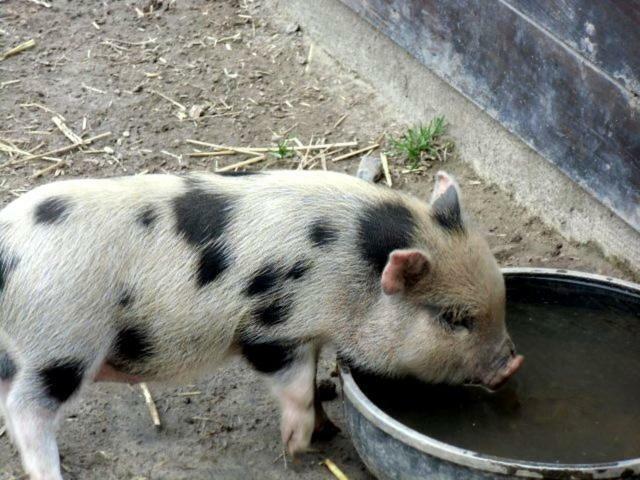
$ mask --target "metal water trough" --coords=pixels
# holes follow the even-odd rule
[[[442,442],[411,429],[388,415],[376,406],[363,392],[348,368],[341,366],[340,372],[346,421],[353,442],[358,453],[370,471],[381,480],[415,480],[419,479],[448,480],[498,480],[522,478],[577,480],[590,479],[640,479],[640,458],[615,462],[587,464],[549,464],[494,457],[456,447]],[[509,268],[503,270],[507,288],[507,298],[514,298],[538,301],[548,292],[560,292],[572,301],[585,302],[606,300],[627,305],[636,312],[640,312],[640,285],[607,277],[564,270],[551,269]]]

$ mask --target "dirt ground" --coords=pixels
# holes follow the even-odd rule
[[[53,0],[51,9],[40,0],[0,0],[0,52],[33,38],[35,47],[0,61],[0,164],[0,206],[37,184],[73,177],[128,175],[143,172],[207,170],[239,161],[247,157],[189,157],[194,148],[186,139],[238,146],[270,146],[285,135],[305,143],[358,141],[361,147],[404,128],[401,112],[390,111],[369,87],[310,43],[299,26],[289,23],[284,12],[267,12],[258,0],[155,2],[157,8],[150,12],[148,1],[99,2],[94,0]],[[353,480],[370,478],[344,432],[331,442],[317,443],[315,451],[285,465],[281,453],[276,406],[254,373],[239,361],[221,369],[194,386],[151,386],[162,420],[162,429],[153,427],[140,389],[119,385],[94,385],[70,411],[58,436],[64,467],[68,479],[246,479],[331,478],[319,461],[330,457]],[[421,174],[402,174],[403,166],[392,160],[393,186],[427,198],[435,168],[444,168],[456,175],[463,189],[467,210],[487,232],[489,241],[502,265],[563,267],[631,279],[631,274],[606,261],[594,247],[571,244],[545,226],[454,156],[444,165],[433,165]],[[26,152],[39,154],[71,144],[51,120],[60,114],[69,128],[84,138],[112,132],[84,149],[49,155],[55,159],[28,159]],[[0,480],[22,477],[16,451],[5,435],[0,438]],[[328,168],[355,173],[358,156],[340,163],[328,162]],[[270,157],[253,168],[290,167],[293,162]],[[336,424],[343,425],[339,400],[326,405]]]

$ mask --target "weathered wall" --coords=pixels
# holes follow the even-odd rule
[[[580,54],[637,96],[640,95],[640,0],[610,1],[574,0],[507,0],[509,4]]]
[[[341,0],[347,5],[472,101],[551,162],[640,232],[640,102],[637,87],[640,82],[640,0],[626,0],[622,2],[594,2],[590,0],[507,0],[497,1],[471,0]]]
[[[640,235],[603,205],[573,183],[569,178],[436,75],[423,66],[395,43],[364,21],[338,0],[264,0],[273,8],[286,13],[301,25],[307,34],[338,61],[370,83],[401,119],[409,123],[424,121],[442,113],[450,123],[450,132],[456,139],[457,148],[462,158],[472,164],[485,180],[494,182],[507,191],[512,192],[515,199],[567,237],[582,242],[593,241],[599,244],[607,254],[627,260],[636,270],[640,271]]]

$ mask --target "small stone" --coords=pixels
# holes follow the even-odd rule
[[[126,138],[128,138],[130,136],[130,132],[127,130],[125,131],[123,131],[122,136]]]
[[[511,239],[511,243],[519,243],[523,240],[523,236],[521,234],[517,234]]]
[[[361,179],[371,183],[375,183],[382,175],[382,164],[381,159],[377,156],[371,156],[367,155],[362,157],[357,171],[356,176]]]
[[[96,463],[100,464],[104,464],[114,460],[115,457],[111,454],[105,451],[101,450],[100,450],[95,453],[94,459]]]
[[[560,256],[563,245],[562,243],[558,243],[558,245],[557,243],[553,252],[551,252],[551,256],[554,257]]]
[[[492,252],[496,259],[501,260],[505,260],[510,257],[516,248],[516,244],[509,244],[505,245],[502,245],[492,248]]]
[[[205,111],[208,107],[205,105],[194,105],[190,108],[189,113],[189,117],[192,119],[196,119],[202,116]]]
[[[287,34],[293,34],[299,31],[300,29],[300,25],[295,23],[290,23],[285,26],[284,31]]]

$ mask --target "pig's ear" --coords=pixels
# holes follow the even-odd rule
[[[390,295],[396,294],[406,290],[419,281],[429,271],[429,260],[427,254],[421,250],[413,249],[407,249],[405,250],[395,250],[390,255],[381,277],[381,285],[385,294]]]
[[[451,231],[464,231],[464,226],[461,209],[459,188],[456,181],[450,175],[443,171],[439,171],[435,176],[435,184],[430,203],[434,220],[438,223],[445,229]]]

